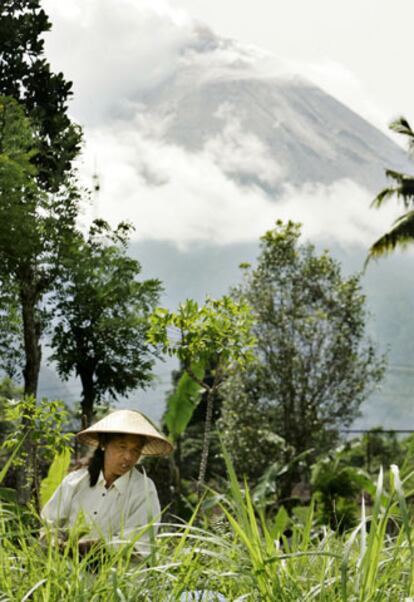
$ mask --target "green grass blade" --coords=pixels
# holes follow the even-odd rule
[[[27,431],[21,438],[16,445],[13,450],[6,463],[0,472],[0,484],[1,484],[5,477],[12,464],[19,452],[24,442],[28,435]]]
[[[398,500],[403,524],[404,531],[405,531],[411,554],[413,554],[413,550],[411,538],[411,531],[409,523],[409,515],[407,505],[400,478],[399,471],[398,467],[394,464],[390,467],[393,478],[394,485]]]

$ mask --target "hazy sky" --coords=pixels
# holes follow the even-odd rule
[[[327,237],[346,243],[370,244],[390,223],[393,211],[374,212],[369,206],[372,194],[350,181],[338,181],[329,186],[288,187],[277,203],[258,187],[241,187],[228,176],[228,168],[241,173],[252,164],[267,179],[279,175],[273,159],[266,153],[261,141],[241,131],[237,123],[230,123],[221,140],[209,140],[200,151],[191,152],[163,140],[162,124],[152,121],[142,110],[142,94],[164,85],[185,60],[192,60],[200,72],[249,57],[266,62],[268,53],[274,53],[276,69],[304,75],[387,133],[388,121],[402,113],[414,121],[414,93],[411,74],[411,25],[414,21],[414,0],[397,0],[392,4],[384,0],[349,0],[345,3],[325,0],[254,0],[44,0],[43,4],[53,23],[52,33],[47,36],[46,50],[53,66],[74,82],[73,116],[85,129],[85,145],[81,171],[90,180],[94,171],[101,175],[101,191],[90,218],[99,215],[114,223],[129,218],[137,227],[136,238],[166,239],[185,245],[196,239],[220,243],[255,240],[279,218],[302,221],[306,235],[322,240]],[[232,38],[238,42],[217,49],[216,39]],[[157,185],[148,185],[148,175],[157,180]]]

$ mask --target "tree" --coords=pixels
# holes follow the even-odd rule
[[[245,476],[252,486],[256,485],[271,463],[281,461],[285,464],[294,458],[294,451],[277,432],[272,415],[273,411],[273,402],[265,398],[262,385],[257,373],[258,366],[252,363],[242,374],[236,370],[231,373],[221,389],[222,404],[221,415],[218,421],[218,429],[221,434],[226,448],[229,452],[237,474]]]
[[[72,83],[65,81],[62,73],[51,73],[50,66],[44,57],[44,34],[50,30],[51,25],[46,14],[40,6],[40,0],[2,0],[0,8],[0,95],[12,97],[20,103],[30,120],[38,142],[38,152],[33,157],[33,161],[37,168],[36,177],[44,189],[55,191],[60,186],[71,169],[72,161],[80,151],[81,130],[72,123],[67,115],[67,103],[70,98]]]
[[[188,505],[187,496],[191,497],[194,493],[193,484],[199,473],[200,459],[203,449],[207,411],[211,407],[211,417],[208,455],[209,459],[204,476],[206,482],[216,482],[226,475],[225,463],[222,459],[221,444],[216,425],[221,413],[221,385],[213,395],[204,387],[199,384],[201,380],[209,387],[214,384],[214,374],[205,370],[202,365],[193,365],[192,369],[198,380],[197,383],[182,366],[172,372],[172,390],[166,400],[166,409],[162,419],[170,439],[174,445],[174,453],[168,457],[168,480],[164,478],[165,496],[166,503],[170,504],[171,513],[183,516],[191,509]],[[182,493],[186,499],[183,505]]]
[[[318,452],[329,449],[335,442],[339,427],[349,425],[357,415],[361,403],[382,377],[385,360],[378,356],[365,334],[365,309],[358,276],[343,278],[338,264],[325,252],[318,256],[311,244],[299,245],[300,229],[299,224],[277,222],[276,227],[261,238],[261,251],[256,269],[245,265],[244,282],[234,290],[235,299],[244,299],[251,305],[255,320],[253,331],[256,338],[256,363],[252,364],[247,375],[236,375],[227,383],[222,422],[226,425],[226,416],[232,415],[231,430],[226,428],[225,437],[228,447],[237,446],[239,438],[250,433],[241,434],[237,424],[237,412],[240,396],[256,400],[257,412],[267,415],[268,429],[282,437],[298,454],[312,448]],[[250,446],[252,450],[261,443],[254,434]],[[256,416],[252,414],[250,419],[253,424]],[[241,422],[247,418],[240,416]]]
[[[371,246],[367,260],[381,256],[392,251],[398,246],[403,248],[414,242],[414,176],[387,169],[385,174],[394,181],[396,185],[383,189],[373,201],[373,206],[379,208],[388,200],[393,197],[402,200],[406,212],[396,220],[392,228],[382,236]],[[401,117],[390,125],[390,129],[408,137],[410,155],[414,157],[414,133],[406,119]]]
[[[22,318],[18,298],[16,291],[12,289],[12,284],[9,282],[7,286],[0,287],[0,370],[11,378],[20,373],[23,365],[24,349],[22,327]]]
[[[0,325],[4,334],[11,339],[16,336],[15,343],[11,349],[24,379],[24,396],[36,397],[41,360],[41,338],[50,319],[48,303],[61,266],[61,261],[66,252],[76,227],[76,217],[78,213],[78,194],[76,188],[68,183],[52,194],[42,188],[36,176],[38,171],[32,160],[38,151],[37,140],[30,122],[17,102],[10,98],[0,96],[0,295],[2,303]],[[29,499],[31,488],[30,478],[23,469],[19,475],[18,501],[24,504]],[[25,441],[25,453],[32,459],[30,436]],[[6,356],[11,352],[0,347]],[[3,366],[8,363],[3,354]],[[29,420],[25,424],[29,427]]]
[[[22,337],[24,341],[24,377],[26,394],[36,395],[41,356],[40,340],[45,324],[45,314],[42,302],[53,286],[60,258],[67,242],[67,237],[74,228],[78,207],[78,194],[73,183],[72,162],[80,150],[81,131],[67,116],[67,103],[71,96],[71,83],[66,81],[61,73],[53,74],[44,56],[44,34],[50,30],[51,25],[38,0],[3,0],[0,9],[0,92],[2,107],[0,141],[2,157],[2,169],[0,185],[0,277],[4,300],[6,295],[8,302],[1,307],[7,316],[7,305],[15,318],[17,306],[21,313]]]
[[[177,357],[186,373],[182,378],[191,378],[206,394],[206,409],[204,433],[198,480],[198,490],[199,494],[204,483],[208,459],[215,399],[231,368],[236,366],[241,370],[251,359],[251,351],[254,340],[251,334],[252,319],[250,308],[244,300],[236,301],[227,296],[217,300],[207,298],[205,304],[200,307],[194,300],[188,300],[179,306],[178,311],[174,313],[162,308],[157,309],[153,314],[149,338],[152,343],[160,346],[164,352]],[[179,405],[188,403],[184,395],[177,395],[170,405],[166,420],[169,430],[177,419],[181,423],[174,433],[181,433],[190,420],[199,398],[196,391],[194,395],[195,403],[191,409],[186,408],[185,421],[181,419]]]
[[[46,323],[44,299],[53,287],[62,253],[70,231],[74,229],[78,206],[78,196],[72,178],[72,162],[80,150],[81,133],[79,128],[72,123],[67,115],[67,104],[71,94],[71,83],[65,81],[62,73],[54,74],[44,56],[44,35],[51,27],[45,12],[40,8],[40,0],[3,0],[0,9],[0,92],[1,98],[0,151],[2,155],[0,182],[0,271],[3,333],[9,339],[18,334],[19,326],[24,344],[20,359],[24,366],[25,394],[36,395],[41,358],[40,340]],[[20,321],[15,319],[19,311],[21,315]],[[14,355],[20,351],[18,344]],[[7,330],[7,323],[14,325]]]
[[[73,371],[80,378],[82,385],[82,414],[90,425],[96,403],[109,393],[114,398],[150,382],[154,356],[145,337],[149,326],[149,316],[158,300],[161,287],[159,280],[137,280],[142,267],[137,261],[127,256],[126,250],[130,228],[127,224],[121,224],[113,232],[104,221],[95,221],[86,239],[79,233],[73,240],[70,251],[63,260],[63,267],[60,273],[54,298],[56,323],[51,343],[54,351],[51,359],[55,361],[60,376],[66,380]]]
[[[29,122],[19,104],[11,98],[0,97],[0,280],[4,312],[10,317],[10,324],[16,322],[15,332],[20,333],[23,340],[23,352],[18,359],[23,365],[25,394],[36,396],[41,359],[40,340],[48,319],[47,304],[47,295],[52,289],[60,269],[61,261],[68,249],[70,240],[76,227],[75,223],[78,210],[78,194],[74,187],[67,186],[52,195],[42,190],[36,179],[37,171],[31,160],[37,152],[37,140]],[[16,308],[20,310],[21,316],[19,332],[19,321],[16,317]]]
[[[0,304],[0,329],[3,336],[3,364],[10,373],[10,361],[5,360],[4,341],[13,341],[11,349],[17,367],[22,370],[25,398],[36,399],[41,359],[41,338],[49,321],[48,298],[58,274],[61,260],[73,232],[78,211],[78,194],[72,178],[72,161],[79,152],[81,136],[79,128],[71,123],[67,115],[67,103],[70,96],[71,84],[65,81],[62,74],[53,74],[43,55],[43,35],[51,28],[47,18],[40,6],[40,0],[3,0],[0,7]],[[33,467],[26,466],[19,473],[18,499],[22,503],[27,502],[30,496]],[[24,444],[29,463],[35,462],[32,436],[28,435]],[[30,433],[30,416],[23,416],[22,426],[26,433]]]

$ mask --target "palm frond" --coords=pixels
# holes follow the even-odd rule
[[[381,207],[383,203],[393,196],[396,196],[402,199],[404,205],[407,209],[411,205],[414,199],[414,176],[402,173],[389,169],[385,171],[387,177],[395,181],[397,185],[395,186],[386,188],[379,193],[372,202],[370,206],[377,208]]]
[[[414,133],[408,121],[402,116],[392,122],[389,127],[394,131],[400,134],[407,136],[409,139],[409,150],[412,155],[414,152]]]
[[[386,188],[381,191],[374,199],[371,204],[371,207],[378,208],[380,208],[384,202],[395,195],[396,195],[396,188],[392,187],[388,188]]]
[[[388,168],[385,173],[387,177],[393,181],[393,185],[382,190],[371,203],[372,207],[379,208],[386,201],[390,198],[395,196],[402,201],[407,212],[397,219],[391,229],[378,239],[371,247],[367,258],[365,262],[365,268],[372,257],[373,259],[392,252],[397,246],[403,249],[414,242],[414,210],[412,209],[414,198],[414,175],[405,174]],[[401,116],[390,124],[390,129],[407,137],[408,141],[410,153],[414,159],[414,132],[406,118]]]
[[[370,261],[370,259],[376,258],[392,252],[397,246],[403,249],[414,243],[414,210],[412,210],[403,215],[396,220],[393,227],[386,233],[382,236],[371,246],[365,265]]]

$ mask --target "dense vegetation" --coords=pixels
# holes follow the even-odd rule
[[[224,454],[229,478],[226,492],[219,494],[209,491],[194,511],[189,522],[165,520],[151,556],[143,560],[133,558],[131,545],[112,553],[103,546],[82,558],[78,557],[75,531],[61,552],[47,539],[39,540],[38,522],[33,511],[16,512],[10,503],[2,503],[0,510],[0,589],[2,601],[29,600],[43,601],[68,599],[121,601],[128,600],[156,601],[179,600],[183,592],[207,590],[225,595],[227,600],[282,601],[317,600],[328,602],[400,600],[412,598],[414,585],[412,538],[413,534],[398,468],[394,466],[385,479],[381,468],[370,497],[361,497],[359,515],[354,528],[342,533],[323,523],[318,515],[320,502],[316,493],[307,507],[301,506],[289,515],[282,506],[276,513],[266,511],[247,486],[240,487],[228,456]],[[411,495],[412,471],[408,470],[404,481],[407,495]]]

